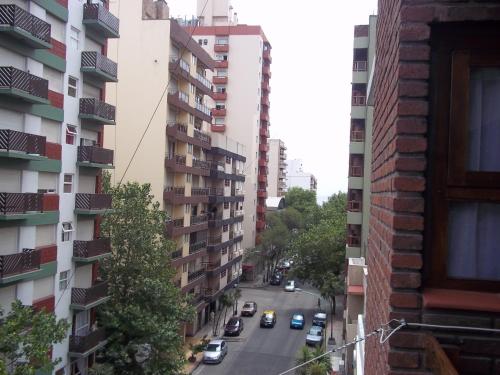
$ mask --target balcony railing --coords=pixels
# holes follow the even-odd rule
[[[191,282],[205,275],[205,268],[203,268],[196,271],[194,271],[188,274],[188,282]]]
[[[35,48],[50,48],[51,38],[51,25],[14,4],[8,4],[6,5],[0,5],[0,26],[1,28],[12,33],[20,34],[18,30],[22,30],[31,36],[30,40],[22,40]],[[10,27],[13,29],[4,29],[6,27]]]
[[[195,129],[193,134],[194,138],[195,138],[203,142],[210,144],[211,142],[211,137],[208,135],[196,129]]]
[[[115,124],[115,107],[111,105],[94,98],[80,98],[79,113],[80,118],[111,124]]]
[[[173,227],[175,228],[184,227],[184,218],[180,218],[176,219],[172,219],[167,222],[167,226]]]
[[[97,194],[81,193],[77,193],[75,197],[75,209],[80,210],[86,210],[90,211],[95,210],[104,210],[112,208],[112,198],[111,194]]]
[[[212,86],[209,80],[205,77],[199,73],[197,73],[197,80],[204,86],[208,89],[211,90],[212,88]]]
[[[357,212],[361,211],[362,202],[360,201],[354,200],[350,200],[352,201],[348,201],[348,205],[347,210],[353,212]]]
[[[100,256],[111,253],[111,246],[109,238],[102,238],[88,241],[84,241],[78,240],[73,241],[73,257],[86,259]]]
[[[360,246],[361,241],[360,240],[360,235],[358,234],[352,234],[347,236],[347,242],[348,246],[356,247]]]
[[[84,336],[71,335],[69,339],[69,352],[76,354],[84,354],[92,351],[97,349],[101,346],[106,342],[106,334],[104,329],[101,328],[91,332]]]
[[[363,167],[361,166],[350,166],[349,171],[349,176],[352,177],[363,177]]]
[[[190,295],[190,299],[189,301],[192,306],[197,306],[200,302],[204,301],[205,297],[206,296],[202,293],[201,293],[194,295],[195,294]]]
[[[360,130],[352,130],[351,133],[351,142],[363,142],[364,140],[364,131]]]
[[[362,106],[366,104],[366,96],[352,96],[352,106]]]
[[[218,261],[209,262],[207,265],[207,271],[212,271],[220,267],[221,265],[221,259],[216,260]]]
[[[353,71],[367,71],[367,61],[354,61],[353,64]]]
[[[169,155],[165,158],[167,158],[167,160],[174,160],[175,162],[175,164],[182,165],[186,165],[186,156],[182,155]]]
[[[211,246],[217,245],[221,243],[222,241],[222,235],[218,235],[220,236],[210,236],[208,239],[208,245]]]
[[[174,259],[178,259],[182,257],[182,253],[183,253],[182,249],[183,248],[179,249],[171,253],[171,258]]]
[[[173,90],[169,91],[170,94],[174,94],[177,95],[178,99],[183,102],[189,104],[189,94],[186,93],[182,91],[178,90]]]
[[[172,192],[176,195],[180,196],[184,196],[185,194],[185,187],[176,187],[168,186],[165,188],[165,192]]]
[[[12,193],[0,192],[0,215],[17,214],[24,213],[32,211],[43,211],[43,194],[37,193]]]
[[[107,281],[101,282],[88,288],[72,288],[71,299],[71,305],[76,305],[83,308],[86,306],[93,304],[102,299],[106,298],[108,295],[108,283]]]
[[[209,188],[191,188],[191,195],[194,196],[208,196],[209,194]]]
[[[174,122],[170,122],[166,124],[168,128],[174,129],[179,132],[183,133],[187,135],[187,125],[185,124]]]
[[[192,254],[197,252],[201,250],[207,246],[207,241],[203,240],[204,241],[199,241],[195,243],[189,245],[189,254]]]
[[[0,129],[0,150],[12,151],[16,151],[21,152],[28,154],[36,154],[42,156],[46,156],[46,137],[27,133],[20,132],[8,129]]]
[[[210,190],[209,195],[216,196],[224,196],[224,189],[222,188],[210,188]]]
[[[41,259],[41,251],[32,249],[23,249],[23,253],[19,253],[4,255],[0,255],[0,280],[6,277],[34,271],[40,269]]]
[[[206,161],[194,159],[192,161],[192,166],[195,168],[208,169],[206,170],[210,169],[210,163]]]
[[[112,82],[117,81],[117,64],[102,54],[95,51],[88,51],[82,52],[81,61],[81,69],[83,72],[87,72],[96,74],[105,81],[110,81]]]
[[[115,38],[119,37],[119,19],[109,12],[103,5],[97,4],[84,4],[83,23],[93,28],[97,31],[103,34],[109,38]]]
[[[78,154],[77,158],[78,162],[83,163],[93,163],[106,165],[113,166],[113,150],[110,150],[95,146],[78,146]]]
[[[201,103],[197,102],[196,105],[196,109],[200,111],[206,115],[209,116],[211,116],[211,112],[209,108],[205,105]]]
[[[208,216],[206,215],[201,215],[197,216],[191,216],[190,220],[190,224],[192,225],[196,225],[204,223],[208,221]]]
[[[2,66],[0,69],[0,90],[4,89],[17,90],[30,97],[25,97],[26,100],[36,103],[44,103],[48,101],[48,80],[44,79],[11,66]],[[20,96],[16,92],[11,94],[15,96]]]

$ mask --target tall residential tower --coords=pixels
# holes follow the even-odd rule
[[[270,197],[279,197],[284,196],[287,190],[286,181],[286,147],[283,141],[279,139],[269,139],[269,152],[268,175],[268,192]]]

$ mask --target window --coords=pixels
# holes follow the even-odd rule
[[[67,289],[69,285],[69,279],[70,271],[68,270],[66,271],[60,272],[59,277],[59,290],[62,291]]]
[[[72,49],[78,50],[79,49],[80,31],[80,30],[72,26],[71,25],[70,34],[70,45]]]
[[[190,154],[193,154],[193,144],[188,143],[188,151],[186,151]]]
[[[184,234],[184,243],[189,243],[190,239],[190,235],[188,234]]]
[[[223,270],[221,273],[221,278],[222,278],[226,277],[227,273],[227,270]],[[227,249],[226,250],[227,252]]]
[[[203,44],[203,40],[202,39],[198,39],[198,42],[201,46]]]
[[[191,206],[190,204],[186,204],[185,207],[185,213],[187,214],[191,212]]]
[[[225,179],[225,182],[224,183],[226,187],[229,187],[230,185],[230,180],[229,179]]]
[[[192,84],[190,82],[189,87],[190,85],[190,90],[191,94],[195,95],[196,93],[196,87]]]
[[[65,174],[64,177],[63,188],[63,192],[66,193],[72,193],[73,189],[72,190],[73,182],[73,175],[71,174]]]
[[[258,104],[257,107],[257,111],[260,111],[260,104]]]
[[[63,222],[62,225],[62,236],[61,240],[64,242],[71,241],[72,238],[72,234],[74,230],[71,222]]]
[[[70,76],[68,76],[68,95],[72,97],[77,97],[77,92],[78,92],[77,88],[78,84],[78,79],[74,77]]]
[[[189,115],[189,122],[190,124],[194,124],[194,115],[190,114]]]
[[[434,77],[440,77],[432,81],[434,97],[438,99],[434,102],[430,154],[430,183],[428,219],[430,224],[426,242],[426,285],[434,287],[494,292],[500,288],[500,263],[492,261],[497,256],[500,237],[500,132],[499,126],[500,112],[498,105],[500,98],[500,53],[487,44],[485,40],[499,40],[500,30],[480,25],[461,26],[461,28],[446,26],[435,27],[436,42],[432,47],[436,58],[432,68]]]
[[[225,225],[223,225],[223,232],[227,232],[228,230],[229,229],[227,224]]]
[[[183,273],[187,272],[187,263],[184,263],[182,267],[182,269]]]
[[[229,164],[231,163],[231,157],[227,156],[226,156],[226,163]]]
[[[73,145],[76,143],[77,129],[75,126],[71,125],[67,125],[66,128],[66,144]]]
[[[224,209],[229,209],[229,202],[224,202]]]
[[[203,42],[204,45],[207,45],[208,41],[207,39],[204,39]]]
[[[228,250],[228,248],[226,247],[222,249],[221,254],[223,255],[227,254]]]
[[[189,183],[193,182],[192,181],[192,174],[188,173],[186,175],[186,181]]]
[[[217,77],[227,77],[228,73],[227,69],[217,69],[216,74]]]
[[[192,65],[196,66],[197,62],[197,57],[195,55],[191,55],[191,57]]]
[[[224,86],[216,86],[216,92],[219,93],[225,93],[226,91],[226,87]]]

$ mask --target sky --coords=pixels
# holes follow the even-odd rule
[[[270,138],[279,138],[285,142],[288,159],[302,159],[304,171],[314,174],[318,181],[317,195],[320,202],[337,191],[347,191],[352,65],[354,24],[368,24],[369,16],[376,13],[377,0],[361,0],[341,2],[325,0],[289,1],[281,0],[231,0],[240,24],[260,24],[272,46],[270,109]],[[167,0],[171,17],[191,18],[196,12],[196,0]]]

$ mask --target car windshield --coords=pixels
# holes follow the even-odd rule
[[[326,314],[322,313],[317,313],[319,314],[315,314],[314,318],[320,320],[325,320],[326,318]]]
[[[240,322],[236,319],[230,319],[227,324],[229,326],[237,326],[239,323]]]
[[[320,336],[321,334],[321,329],[312,327],[309,331],[308,334],[312,335],[316,335]]]
[[[273,315],[269,313],[268,314],[264,314],[263,317],[266,319],[272,319],[273,317]]]
[[[295,314],[297,315],[293,315],[293,320],[303,320],[303,316],[299,314]]]
[[[206,349],[207,352],[215,352],[220,351],[220,345],[216,344],[208,344],[207,348]]]
[[[288,281],[287,284],[287,286],[292,286],[293,285],[293,281]]]
[[[244,304],[243,308],[252,308],[252,304],[248,303]]]

